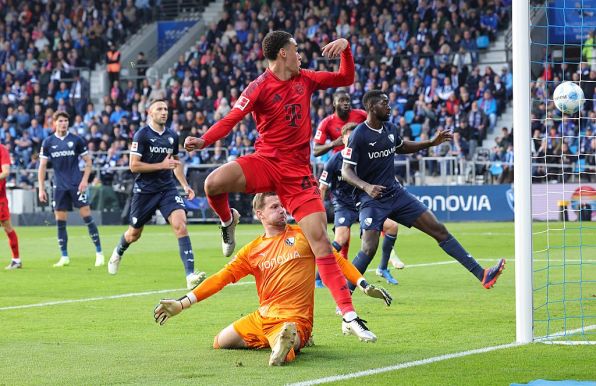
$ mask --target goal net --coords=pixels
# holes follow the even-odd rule
[[[529,111],[531,166],[531,210],[532,298],[532,336],[534,341],[563,344],[596,343],[596,167],[594,161],[596,150],[596,105],[594,101],[594,91],[596,87],[596,0],[535,0],[529,2],[529,70],[530,96]],[[585,101],[577,114],[563,115],[553,104],[553,91],[563,81],[573,81],[584,90]],[[516,141],[521,134],[528,135],[516,126]]]

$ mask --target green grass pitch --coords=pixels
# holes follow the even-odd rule
[[[132,245],[125,256],[118,275],[109,277],[106,267],[94,268],[94,249],[84,227],[68,227],[71,266],[60,269],[51,266],[59,257],[54,227],[22,227],[17,229],[24,266],[22,270],[0,273],[0,384],[15,385],[61,384],[68,385],[115,384],[280,385],[386,367],[439,356],[511,343],[515,340],[514,243],[512,223],[453,223],[447,227],[483,265],[493,264],[499,256],[509,258],[506,270],[493,290],[484,290],[475,278],[443,252],[434,241],[418,231],[401,228],[396,251],[409,267],[402,271],[393,271],[400,282],[398,286],[386,285],[370,271],[366,275],[372,283],[385,285],[395,297],[394,305],[386,307],[379,301],[357,293],[354,297],[356,308],[379,338],[376,344],[365,344],[341,335],[340,320],[334,313],[334,305],[327,290],[317,290],[314,335],[316,347],[306,348],[292,365],[276,368],[267,367],[269,351],[212,350],[213,336],[230,323],[257,308],[256,292],[250,276],[244,284],[227,288],[160,327],[153,322],[152,310],[160,298],[182,296],[185,282],[174,236],[168,226],[148,226],[138,243]],[[339,382],[335,384],[438,385],[501,385],[538,379],[596,380],[596,346],[558,346],[535,343],[431,363]],[[189,226],[197,266],[209,274],[218,270],[227,260],[221,256],[217,226]],[[107,259],[126,226],[100,227],[103,246]],[[587,227],[581,235],[571,232],[565,235],[565,243],[596,244],[596,231]],[[541,274],[535,280],[576,281],[579,270],[554,270],[548,278]],[[237,230],[238,244],[246,243],[261,232],[257,225],[241,225]],[[596,298],[594,265],[586,264],[583,279],[592,281],[592,287],[582,286],[583,296]],[[86,301],[13,309],[7,307],[78,299]],[[596,261],[596,247],[585,246],[582,251],[583,260]],[[0,242],[0,257],[8,264],[10,253],[5,237]],[[355,226],[350,256],[354,256],[359,245],[358,234]],[[595,317],[594,300],[584,305],[583,313]],[[563,321],[556,320],[549,326],[552,333],[565,327]],[[560,251],[549,256],[553,261],[562,257]],[[128,297],[105,298],[123,294],[134,294]],[[170,292],[142,294],[160,290],[174,290]],[[578,290],[575,284],[566,291]],[[376,267],[378,256],[370,267]]]

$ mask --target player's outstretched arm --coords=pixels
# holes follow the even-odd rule
[[[418,142],[406,140],[404,140],[402,146],[396,148],[396,153],[406,154],[415,153],[419,151],[430,147],[437,146],[445,142],[452,140],[453,134],[448,130],[438,130],[434,137],[430,140]]]
[[[314,71],[312,76],[317,84],[317,89],[323,89],[331,87],[337,87],[348,86],[354,83],[355,71],[354,61],[349,43],[346,39],[340,38],[326,45],[322,49],[322,55],[331,59],[340,56],[340,66],[338,72]]]
[[[158,305],[154,308],[154,318],[156,322],[162,325],[170,318],[177,315],[194,304],[204,300],[222,290],[226,285],[237,281],[247,275],[242,272],[239,264],[233,261],[222,269],[208,278],[195,288],[184,296],[178,299],[162,299]]]

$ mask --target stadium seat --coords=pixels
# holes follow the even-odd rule
[[[484,35],[480,36],[476,39],[476,42],[478,49],[485,49],[489,47],[490,41],[488,36]]]
[[[580,173],[585,172],[586,168],[586,160],[584,159],[579,159],[574,170],[575,173]]]
[[[414,111],[410,110],[406,111],[404,116],[407,123],[410,124],[411,124],[413,120],[415,115]]]
[[[412,124],[411,127],[412,133],[412,137],[415,137],[413,138],[420,136],[422,127],[422,124]]]

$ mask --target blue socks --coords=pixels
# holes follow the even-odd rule
[[[185,272],[187,276],[194,272],[194,256],[189,236],[185,236],[178,239],[180,257],[183,263],[185,268]]]
[[[126,241],[124,233],[121,237],[120,241],[116,248],[116,251],[119,256],[122,256],[124,253],[128,248],[130,244]]]
[[[67,248],[68,238],[66,227],[66,221],[62,220],[58,220],[56,221],[57,227],[57,234],[59,247],[61,252],[61,256],[68,256]]]
[[[83,218],[83,219],[86,224],[87,225],[89,234],[96,248],[96,252],[101,252],[102,250],[101,245],[98,228],[97,227],[92,217],[93,216],[88,216]]]
[[[366,255],[363,251],[359,251],[356,257],[352,260],[353,265],[357,268],[360,273],[364,274],[368,266],[372,260],[372,258]],[[349,287],[352,292],[355,288],[354,284],[349,283]]]
[[[477,262],[461,245],[453,236],[454,235],[449,234],[449,237],[445,240],[439,243],[439,246],[448,254],[454,258],[462,265],[478,278],[478,280],[483,280],[484,270]]]
[[[382,247],[382,255],[380,263],[378,268],[382,270],[387,270],[388,264],[394,245],[396,241],[397,235],[396,236],[385,234],[384,237]]]

